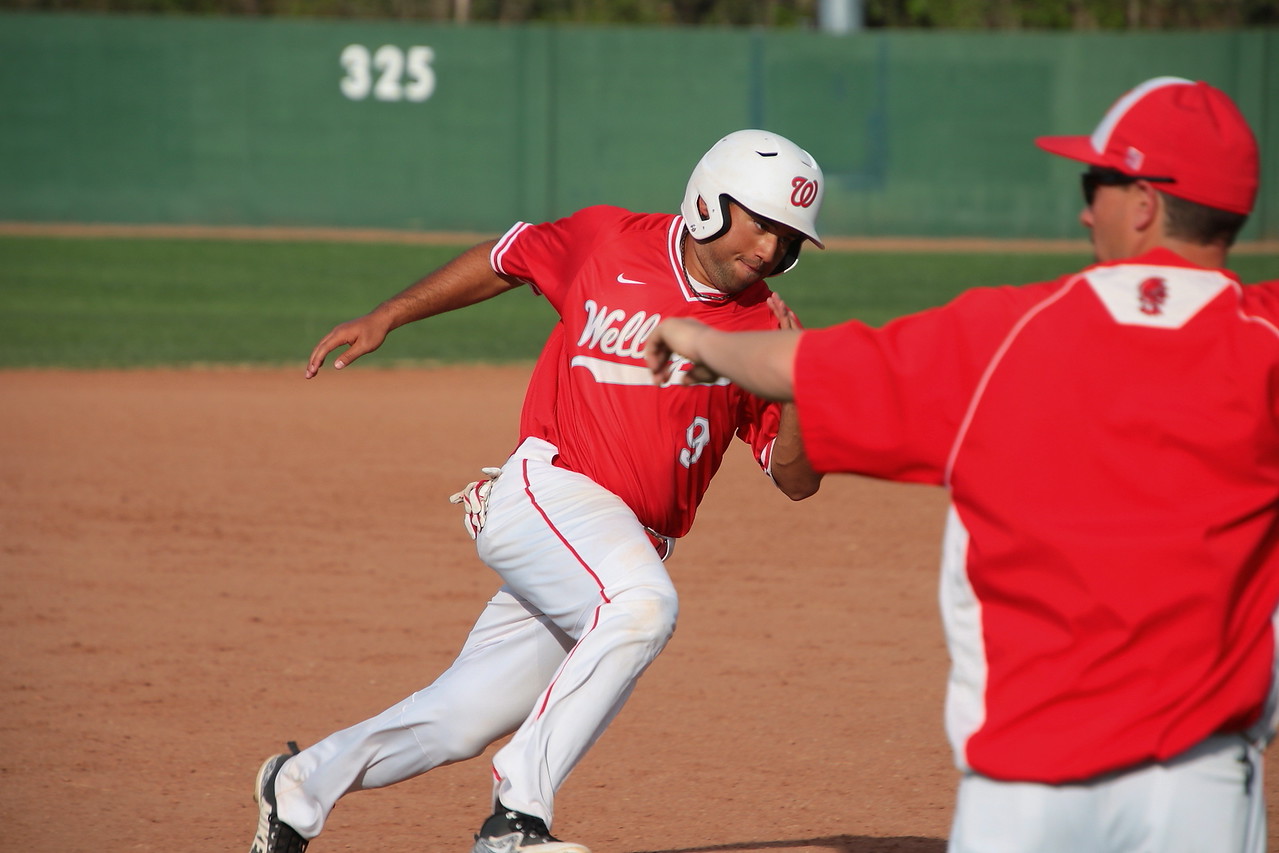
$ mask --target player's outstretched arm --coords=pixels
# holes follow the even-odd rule
[[[384,302],[367,314],[337,325],[316,344],[308,362],[305,375],[309,379],[318,373],[328,355],[344,345],[348,348],[334,362],[335,369],[342,369],[358,358],[379,348],[391,331],[405,324],[483,301],[515,287],[519,283],[498,275],[490,266],[488,258],[495,241],[488,241],[473,247]]]
[[[814,470],[807,456],[803,443],[796,406],[792,403],[783,403],[781,407],[781,418],[778,433],[775,439],[770,464],[770,473],[776,487],[794,501],[802,500],[815,494],[820,487],[823,475]]]
[[[661,322],[646,341],[645,359],[657,385],[671,380],[673,368],[672,356],[676,355],[691,362],[694,366],[686,381],[713,381],[715,377],[724,377],[746,390],[766,399],[788,402],[794,398],[792,364],[801,331],[783,330],[767,332],[722,332],[688,318],[672,318]]]
[[[787,402],[780,405],[780,422],[770,461],[770,473],[776,486],[792,500],[802,500],[815,494],[820,487],[823,475],[813,469],[805,451],[800,430],[797,410],[794,402]],[[797,316],[777,293],[772,293],[768,301],[780,328],[786,330],[801,330],[802,326]]]

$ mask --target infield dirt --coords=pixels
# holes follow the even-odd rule
[[[299,369],[104,372],[0,371],[0,402],[8,432],[0,456],[0,533],[3,543],[0,625],[4,671],[0,815],[5,849],[29,851],[247,850],[256,818],[250,792],[259,761],[291,739],[306,744],[388,706],[429,682],[451,659],[497,580],[477,559],[448,495],[512,450],[527,366],[384,370],[359,367],[306,382]],[[947,663],[935,598],[937,552],[945,504],[942,490],[830,476],[816,498],[794,505],[773,489],[742,447],[734,448],[693,529],[668,565],[682,596],[679,629],[619,717],[565,786],[557,803],[556,832],[605,853],[700,853],[774,850],[849,853],[943,853],[956,779],[942,729],[942,699]],[[385,790],[344,798],[312,851],[463,851],[488,811],[490,752]]]

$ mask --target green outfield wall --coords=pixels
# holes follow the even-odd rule
[[[313,226],[500,232],[515,220],[546,220],[601,201],[643,210],[676,210],[689,172],[702,152],[726,131],[763,126],[791,137],[818,157],[828,176],[823,228],[829,235],[1079,238],[1076,165],[1042,153],[1031,142],[1036,134],[1087,133],[1118,94],[1147,77],[1169,74],[1207,80],[1233,94],[1260,135],[1266,187],[1245,239],[1279,238],[1279,31],[1111,34],[864,31],[850,35],[717,29],[449,26],[392,22],[114,16],[0,13],[0,221]]]

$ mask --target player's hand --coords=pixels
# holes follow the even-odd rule
[[[796,314],[788,307],[779,294],[772,293],[767,302],[778,322],[778,328],[785,330],[799,330],[803,328]]]
[[[706,383],[714,383],[720,376],[699,362],[697,343],[704,334],[713,331],[707,326],[697,321],[685,318],[675,318],[662,321],[645,342],[645,360],[656,385]]]
[[[342,369],[359,357],[375,350],[381,346],[391,329],[391,324],[375,311],[361,317],[339,324],[320,340],[313,350],[306,368],[306,378],[310,379],[317,375],[327,356],[341,346],[348,346],[347,350],[338,357],[334,364],[335,369]]]

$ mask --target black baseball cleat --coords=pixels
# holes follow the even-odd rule
[[[505,808],[499,803],[496,813],[486,820],[475,840],[471,853],[518,853],[522,851],[534,851],[538,853],[590,853],[588,848],[579,844],[561,841],[551,836],[545,822],[537,817]]]
[[[259,771],[255,782],[254,799],[259,808],[258,826],[249,853],[304,853],[309,841],[301,836],[289,825],[280,821],[276,815],[276,800],[275,783],[280,770],[285,761],[298,752],[296,744],[289,742],[290,754],[276,754],[265,760]]]

